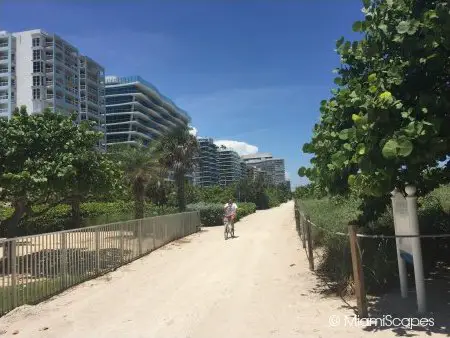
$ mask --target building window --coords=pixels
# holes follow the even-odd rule
[[[33,76],[33,86],[39,86],[43,85],[42,77],[40,76]]]
[[[42,51],[40,50],[33,50],[33,60],[39,60],[41,59]]]
[[[40,99],[40,90],[39,88],[35,88],[34,90],[33,88],[33,99]]]
[[[36,47],[40,46],[40,38],[33,38],[32,43],[33,47]]]
[[[34,73],[43,72],[43,62],[33,62],[33,71]]]

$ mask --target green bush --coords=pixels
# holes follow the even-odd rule
[[[215,226],[223,224],[223,217],[224,213],[223,208],[224,204],[199,202],[200,203],[191,204],[187,206],[188,210],[196,210],[200,211],[201,223],[204,226]],[[238,220],[256,211],[256,205],[253,203],[239,203],[237,213],[237,220]]]
[[[81,206],[82,226],[89,226],[130,220],[134,218],[134,204],[131,202],[117,201],[119,202],[95,202],[83,203]],[[26,235],[44,233],[58,231],[73,228],[71,217],[71,209],[69,205],[61,204],[50,209],[44,213],[37,216],[29,217],[24,218],[19,224],[19,235]],[[145,217],[149,217],[179,212],[175,207],[159,206],[147,203],[145,206]],[[2,208],[0,211],[0,220],[4,219],[10,216],[13,210],[10,208]],[[37,213],[44,211],[44,206],[38,206],[32,209]]]
[[[348,288],[352,270],[349,245],[347,237],[336,235],[335,232],[348,232],[348,222],[355,219],[359,216],[357,199],[326,198],[322,199],[297,201],[300,207],[318,227],[312,227],[315,247],[321,247],[322,256],[319,262],[318,269],[319,275],[323,278],[339,292]],[[396,285],[398,281],[398,272],[395,239],[381,239],[361,238],[359,242],[361,251],[366,285],[368,292],[379,292]],[[439,188],[419,200],[418,214],[421,234],[450,233],[450,186]],[[450,265],[450,251],[448,240],[425,238],[422,243],[423,258],[425,273],[429,274],[442,262]],[[359,232],[367,234],[375,234],[394,235],[392,211],[389,207],[388,210],[376,220],[359,228]]]

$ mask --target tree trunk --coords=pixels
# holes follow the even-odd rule
[[[74,196],[71,200],[71,207],[72,211],[71,213],[72,219],[72,223],[74,228],[77,228],[81,226],[81,211],[80,204],[81,204],[79,196]]]
[[[176,173],[175,175],[175,179],[177,187],[177,200],[179,211],[181,212],[185,211],[186,207],[185,194],[185,186],[184,173]]]

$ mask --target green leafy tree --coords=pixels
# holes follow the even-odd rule
[[[14,210],[13,214],[2,222],[2,230],[6,237],[16,237],[19,223],[25,216],[37,216],[33,209],[34,205],[45,205],[39,213],[44,213],[55,205],[72,201],[75,210],[75,200],[80,201],[85,194],[90,195],[94,190],[103,186],[103,182],[97,182],[98,178],[107,182],[111,182],[109,164],[96,154],[94,147],[101,136],[87,124],[78,125],[74,123],[76,116],[69,117],[53,113],[47,110],[39,114],[28,115],[25,106],[14,112],[10,120],[0,120],[0,185],[1,189],[0,196],[1,200],[10,204]],[[97,166],[106,171],[99,174]]]
[[[177,188],[177,203],[180,211],[184,211],[186,208],[186,198],[185,194],[186,174],[193,173],[196,163],[195,157],[198,151],[198,143],[196,137],[190,134],[189,130],[186,126],[182,128],[178,128],[169,133],[162,136],[158,141],[155,148],[159,158],[160,165],[168,171],[173,173],[175,184]]]
[[[135,218],[138,219],[144,218],[145,200],[148,187],[152,183],[157,185],[158,181],[162,185],[167,172],[159,165],[157,153],[152,145],[147,147],[142,145],[119,145],[112,145],[109,150],[109,155],[110,159],[118,164],[123,172],[123,179],[125,184],[129,189],[134,200],[135,211]]]
[[[450,179],[447,157],[450,152],[450,130],[448,126],[450,106],[450,10],[448,1],[440,0],[421,1],[411,0],[382,0],[371,1],[365,0],[364,7],[365,21],[354,22],[353,29],[363,34],[362,40],[352,42],[339,39],[336,44],[342,65],[335,71],[339,74],[335,81],[337,88],[332,90],[333,97],[321,102],[321,120],[314,127],[312,141],[303,146],[303,152],[314,154],[310,168],[300,168],[299,176],[307,176],[313,183],[331,194],[355,193],[365,200],[365,215],[376,215],[375,209],[382,210],[387,202],[387,194],[395,186],[402,187],[408,182],[418,185],[419,193],[423,194]]]

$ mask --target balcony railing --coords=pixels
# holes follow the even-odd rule
[[[4,99],[8,99],[9,96],[7,94],[5,95],[0,95],[0,100]]]
[[[9,72],[8,68],[0,68],[0,73],[5,73]]]
[[[4,86],[8,86],[8,82],[6,81],[1,81],[0,83],[0,87]]]
[[[5,43],[0,43],[0,48],[3,47],[8,47],[9,44],[7,42]]]
[[[1,57],[0,55],[0,60],[8,60],[8,56],[6,56],[2,55]]]
[[[8,109],[6,108],[0,108],[0,114],[4,114],[8,113]]]

